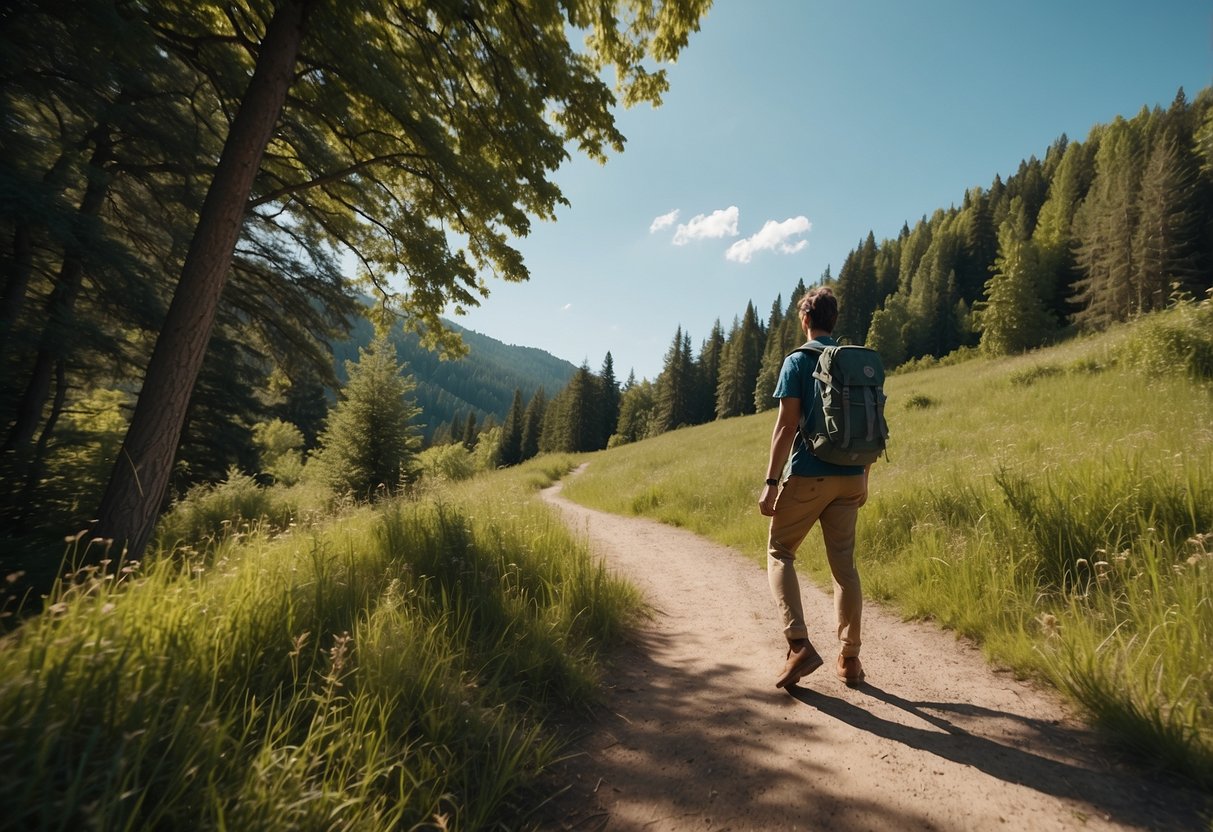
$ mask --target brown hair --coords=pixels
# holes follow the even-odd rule
[[[799,300],[798,307],[801,315],[808,315],[811,329],[821,330],[827,333],[832,333],[838,317],[838,303],[830,288],[823,286],[809,291]]]

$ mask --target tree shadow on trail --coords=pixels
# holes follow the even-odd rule
[[[1034,719],[965,702],[916,702],[865,682],[857,691],[922,721],[925,728],[883,718],[850,701],[796,685],[787,690],[794,699],[852,727],[957,764],[970,766],[992,777],[1051,796],[1083,803],[1116,822],[1153,829],[1208,829],[1210,805],[1196,790],[1163,781],[1160,777],[1133,772],[1134,779],[1118,777],[1106,759],[1077,759],[1073,756],[1082,748],[1090,748],[1090,733],[1048,720]],[[1006,743],[982,734],[1008,734]],[[1071,758],[1066,762],[1046,755],[1051,753]],[[1010,724],[1012,731],[997,730]]]
[[[786,735],[787,729],[772,721],[769,704],[782,700],[789,710],[798,706],[773,689],[755,690],[744,664],[725,657],[705,668],[692,669],[678,662],[670,635],[641,632],[628,644],[616,650],[604,681],[605,701],[552,779],[552,787],[566,789],[534,818],[541,830],[685,830],[689,829],[770,830],[816,829],[843,832],[877,829],[939,830],[924,817],[905,807],[890,807],[874,797],[842,793],[832,783],[830,757],[808,753],[790,765],[786,752],[780,754],[771,743],[774,735]],[[801,753],[820,742],[811,726],[798,727]]]

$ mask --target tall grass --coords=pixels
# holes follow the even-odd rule
[[[527,494],[567,470],[568,460],[546,460],[427,498],[350,511],[338,521],[276,533],[230,536],[204,551],[85,570],[58,584],[44,611],[0,642],[0,826],[37,829],[148,828],[482,829],[523,827],[540,798],[534,784],[562,747],[544,721],[593,701],[597,652],[625,627],[637,603],[633,594],[592,562],[586,548]]]
[[[891,376],[886,386],[892,435],[888,461],[873,466],[869,504],[860,513],[857,552],[866,594],[893,602],[909,616],[929,618],[981,642],[988,655],[1024,674],[1046,678],[1080,702],[1114,742],[1207,786],[1213,785],[1213,569],[1209,554],[1213,517],[1213,388],[1201,367],[1213,336],[1213,304],[1185,307],[1110,332],[1023,356],[940,365]],[[756,509],[774,416],[765,414],[707,425],[604,452],[565,491],[575,500],[616,512],[641,514],[693,529],[765,561],[766,522]],[[811,534],[801,561],[823,581],[828,579],[818,536]]]

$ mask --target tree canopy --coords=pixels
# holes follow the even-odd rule
[[[294,380],[329,373],[323,342],[349,324],[358,290],[375,289],[384,315],[395,313],[430,346],[458,354],[461,345],[438,316],[477,304],[487,293],[487,275],[523,281],[527,268],[512,241],[567,202],[551,176],[573,150],[602,161],[625,144],[613,118],[616,104],[659,103],[667,82],[660,65],[677,57],[711,0],[588,0],[521,6],[483,1],[419,4],[397,0],[243,0],[238,2],[55,0],[5,4],[0,60],[3,96],[0,234],[7,240],[0,339],[25,345],[19,354],[5,353],[6,395],[7,449],[24,461],[72,397],[89,386],[99,364],[139,394],[100,509],[96,533],[142,549],[163,499],[213,335],[247,347],[259,380],[274,371]],[[341,275],[334,264],[348,251],[359,264],[359,275]],[[25,478],[25,461],[8,474],[10,486]]]

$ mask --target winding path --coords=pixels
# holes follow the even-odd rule
[[[612,568],[641,589],[653,612],[635,641],[616,656],[606,678],[605,705],[561,774],[573,787],[548,807],[544,828],[571,830],[1007,830],[1210,829],[1199,813],[1200,795],[1119,765],[1082,724],[1067,714],[1057,695],[992,669],[977,650],[929,624],[908,622],[870,602],[865,607],[863,657],[869,683],[851,690],[833,676],[829,637],[833,606],[830,596],[806,581],[803,590],[812,634],[827,664],[787,692],[772,687],[784,656],[765,573],[735,551],[676,528],[588,509],[560,497],[558,484],[542,495]]]

